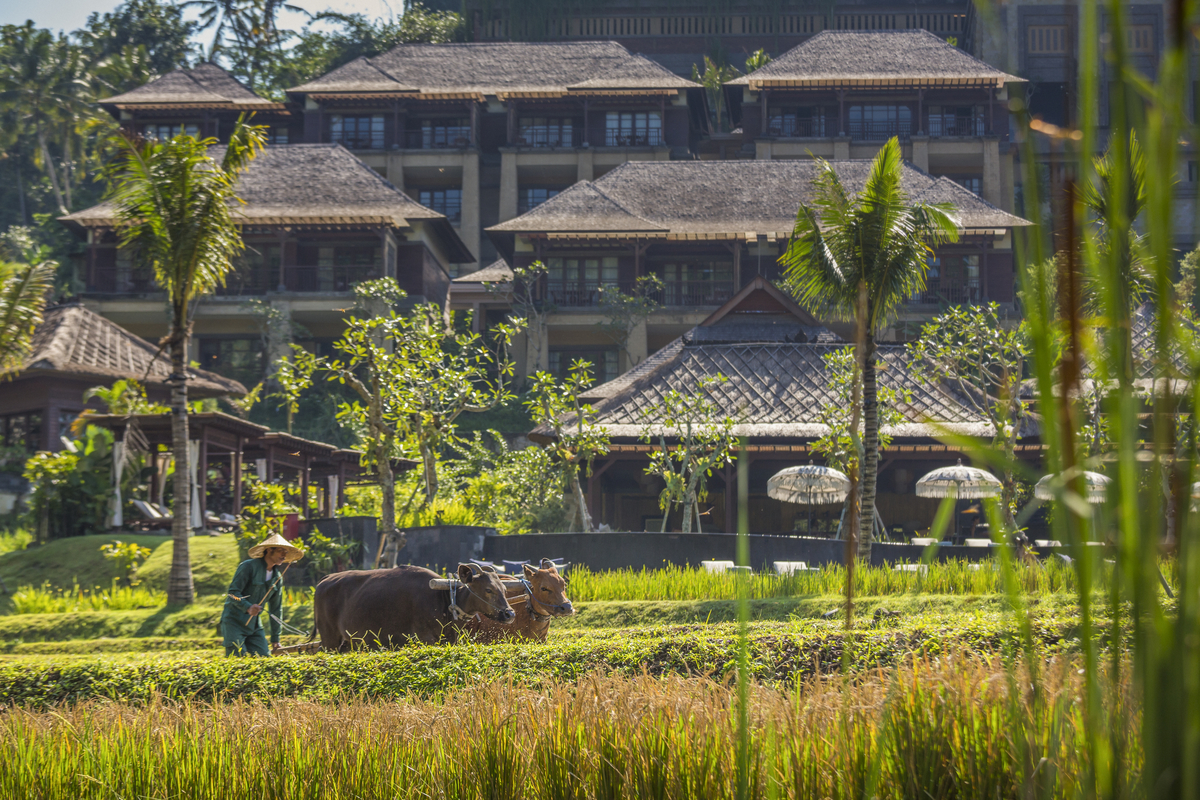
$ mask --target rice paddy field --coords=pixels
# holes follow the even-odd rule
[[[950,655],[916,660],[898,669],[871,671],[854,680],[814,676],[790,687],[749,686],[745,726],[739,725],[738,691],[731,684],[710,679],[592,674],[531,688],[509,678],[480,683],[428,698],[383,703],[359,699],[336,703],[295,700],[211,704],[156,701],[142,705],[92,701],[49,711],[11,709],[0,719],[0,796],[46,800],[124,797],[261,799],[415,797],[444,798],[680,798],[847,798],[1076,797],[1088,777],[1079,742],[1083,727],[1078,669],[1070,658],[1051,663],[1042,674],[1016,681],[1001,659]],[[1125,683],[1104,708],[1107,719],[1136,743],[1136,714]],[[1136,785],[1142,764],[1133,757],[1122,780]]]

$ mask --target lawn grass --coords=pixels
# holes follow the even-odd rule
[[[42,545],[0,554],[0,576],[12,594],[21,586],[41,587],[44,583],[63,590],[76,584],[85,589],[96,587],[109,588],[118,571],[100,552],[100,547],[117,540],[132,542],[151,549],[152,554],[139,570],[139,578],[149,589],[165,592],[174,545],[169,537],[143,534],[118,533],[56,539]],[[225,591],[238,562],[237,546],[233,536],[226,534],[217,536],[196,536],[189,541],[194,584],[198,596],[221,594]],[[12,612],[11,595],[0,595],[0,613]]]

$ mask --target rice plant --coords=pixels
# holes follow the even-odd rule
[[[42,714],[13,708],[0,715],[0,796],[47,800],[128,797],[204,797],[272,799],[391,797],[604,799],[630,796],[655,800],[737,797],[737,691],[706,679],[592,676],[531,691],[506,682],[479,685],[427,701],[314,703],[282,700],[269,704],[83,704]],[[1083,711],[1074,700],[1082,685],[1077,662],[1065,660],[1042,675],[1037,690],[1065,701],[1033,706],[1021,689],[1012,690],[1004,662],[955,656],[848,679],[815,677],[790,690],[756,687],[750,692],[747,798],[892,798],[1019,797],[1026,785],[1019,744],[1025,730],[1050,743],[1038,756],[1039,797],[1072,798],[1089,767],[1081,750],[1070,745],[1082,735]],[[1129,677],[1122,677],[1104,709],[1126,736],[1136,738],[1137,717]],[[1127,760],[1126,796],[1146,796],[1135,788],[1143,764],[1133,747]]]
[[[19,587],[11,599],[14,614],[25,614],[70,613],[88,611],[114,611],[164,607],[167,598],[164,592],[152,590],[142,585],[132,587],[119,586],[115,578],[108,590],[97,586],[90,590],[83,589],[76,582],[71,589],[56,589],[47,582],[36,588],[28,585]]]

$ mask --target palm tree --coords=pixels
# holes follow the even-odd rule
[[[11,263],[0,260],[0,376],[11,376],[21,369],[32,345],[34,329],[42,322],[42,312],[58,266],[57,262],[41,258],[40,252],[26,254],[27,263]]]
[[[4,29],[2,45],[9,55],[0,65],[0,108],[10,109],[18,122],[31,128],[37,142],[37,158],[50,181],[58,210],[66,214],[72,203],[71,129],[62,140],[61,174],[50,146],[51,136],[57,131],[72,128],[78,121],[94,117],[96,113],[90,104],[87,67],[81,51],[64,36],[56,38],[48,30],[35,28],[30,22],[23,26],[9,26]]]
[[[875,334],[892,318],[907,298],[925,288],[927,259],[935,245],[958,238],[958,225],[949,205],[910,204],[901,186],[902,155],[895,137],[884,145],[874,160],[862,192],[850,194],[829,162],[819,161],[821,171],[813,184],[813,205],[801,205],[790,243],[780,262],[785,267],[784,282],[796,298],[816,315],[857,322],[859,326],[858,361],[861,366],[863,429],[859,516],[859,557],[869,558],[874,518],[879,427],[875,357]]]
[[[167,292],[170,330],[161,345],[170,351],[171,369],[172,451],[175,465],[173,523],[174,552],[168,588],[169,603],[190,603],[194,596],[188,548],[190,505],[190,477],[188,468],[187,344],[198,299],[222,285],[233,261],[244,249],[234,212],[236,180],[266,143],[264,130],[239,120],[226,148],[216,148],[216,139],[198,140],[185,134],[160,142],[118,136],[114,139],[121,155],[110,168],[121,246],[135,248],[141,259],[152,267],[157,283]]]

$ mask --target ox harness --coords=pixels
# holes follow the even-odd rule
[[[454,621],[459,621],[473,616],[460,607],[457,603],[457,592],[460,588],[468,594],[475,596],[480,602],[498,612],[502,612],[504,610],[489,602],[481,596],[471,591],[470,587],[458,581],[452,581],[449,586],[450,598],[450,603],[448,609]]]
[[[540,622],[552,619],[555,614],[539,614],[534,608],[534,595],[532,587],[528,579],[522,577],[519,579],[527,596],[527,605],[530,616],[536,621]],[[549,608],[552,612],[559,611],[564,611],[568,605],[567,603],[554,605],[543,603],[539,603],[544,607]]]

